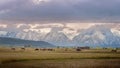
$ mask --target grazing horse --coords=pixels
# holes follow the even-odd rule
[[[25,48],[21,48],[21,50],[25,50]]]
[[[111,50],[111,52],[117,52],[117,50]]]
[[[81,51],[81,49],[79,48],[77,48],[76,51]]]
[[[15,48],[11,48],[11,50],[17,50]]]
[[[54,51],[54,49],[46,49],[49,51]]]
[[[44,48],[43,47],[42,51],[46,51],[48,49]]]
[[[35,51],[39,51],[38,47],[37,49],[36,47]]]

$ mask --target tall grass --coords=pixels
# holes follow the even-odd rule
[[[34,49],[32,48],[28,48],[27,50],[23,51],[20,50],[20,48],[16,48],[15,52],[14,50],[13,52],[10,48],[6,48],[2,47],[4,48],[0,48],[0,60],[1,64],[3,62],[17,61],[30,60],[53,60],[68,59],[120,59],[120,52],[114,53],[109,51],[111,50],[107,49],[109,50],[97,49],[83,50],[79,52],[77,52],[73,49],[71,48],[66,51],[63,49],[58,49],[54,51],[34,51]]]

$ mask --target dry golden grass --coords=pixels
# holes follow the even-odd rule
[[[120,59],[108,59],[110,60],[106,59],[80,59],[76,60],[72,59],[73,60],[68,59],[70,60],[58,60],[60,61],[56,60],[34,60],[26,61],[18,62],[10,63],[2,64],[0,67],[1,68],[120,68],[120,64],[119,66],[120,62]]]
[[[4,68],[4,63],[6,67],[6,64],[8,64],[8,65],[13,63],[13,67],[15,62],[16,63],[17,61],[18,66],[22,66],[20,64],[24,65],[28,64],[27,68],[28,67],[29,68],[29,66],[33,65],[33,66],[38,64],[40,65],[39,68],[57,68],[58,65],[61,68],[79,68],[81,66],[85,66],[86,63],[88,67],[89,68],[91,68],[88,66],[93,66],[94,68],[94,63],[98,67],[103,63],[101,62],[106,63],[102,66],[103,68],[106,64],[108,66],[112,64],[112,61],[117,63],[112,67],[119,66],[118,63],[120,63],[120,51],[119,51],[116,53],[111,52],[111,49],[97,49],[83,50],[79,52],[76,51],[72,48],[68,48],[66,52],[64,48],[55,49],[55,51],[35,51],[34,48],[27,48],[25,51],[21,50],[18,46],[15,51],[8,47],[0,47],[0,63]],[[91,63],[90,65],[88,64]],[[67,67],[62,67],[65,66]],[[107,59],[107,63],[106,61]],[[37,68],[36,66],[35,68]],[[40,67],[41,66],[43,67]],[[78,67],[75,67],[76,66]]]

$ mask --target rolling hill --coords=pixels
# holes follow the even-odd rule
[[[32,47],[55,47],[55,46],[47,42],[41,41],[37,41],[25,40],[13,38],[0,37],[0,45],[4,45],[15,46],[19,46],[32,45]]]

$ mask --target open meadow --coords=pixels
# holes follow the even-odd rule
[[[119,68],[120,66],[120,50],[117,50],[117,52],[111,52],[111,49],[93,49],[77,51],[73,48],[67,48],[67,51],[66,48],[54,48],[54,50],[52,51],[45,51],[35,50],[35,48],[27,48],[24,50],[20,50],[22,49],[18,47],[18,49],[16,46],[15,50],[13,50],[9,47],[0,47],[0,68]]]

